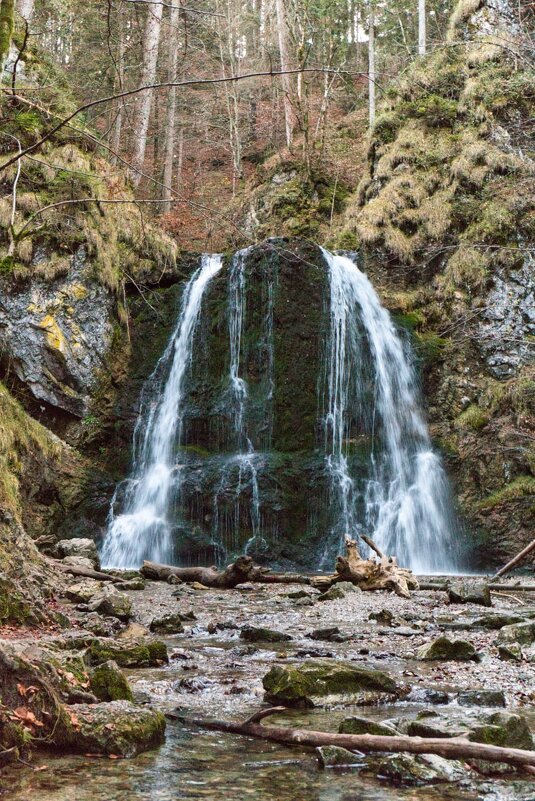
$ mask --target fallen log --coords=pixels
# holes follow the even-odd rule
[[[268,568],[261,567],[255,564],[252,558],[248,556],[242,556],[222,570],[218,570],[215,566],[209,567],[190,567],[184,568],[145,561],[140,572],[147,578],[155,580],[166,580],[172,575],[187,583],[198,582],[207,587],[221,589],[231,589],[243,583],[250,582],[269,584],[289,584],[294,583],[307,584],[311,583],[309,577],[296,574],[279,574],[271,573]]]
[[[393,753],[434,754],[448,759],[473,760],[483,760],[510,764],[532,772],[535,768],[535,751],[496,746],[473,742],[462,738],[429,738],[398,736],[341,734],[307,729],[296,729],[283,726],[265,726],[260,723],[263,718],[278,712],[287,711],[285,707],[275,707],[263,710],[242,722],[185,718],[179,715],[171,716],[203,729],[243,735],[289,745],[312,746],[336,746],[355,751]]]
[[[521,551],[511,560],[492,577],[492,579],[496,579],[507,573],[515,567],[527,557],[531,553],[535,550],[535,538],[532,542]]]
[[[121,581],[121,579],[103,572],[77,566],[65,564],[55,560],[50,560],[54,567],[76,576],[90,578],[101,581],[107,581],[115,583]]]

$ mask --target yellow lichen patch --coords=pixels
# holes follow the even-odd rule
[[[54,317],[50,314],[45,316],[39,324],[39,328],[45,331],[45,336],[47,344],[51,349],[59,351],[63,354],[67,351],[67,344],[63,333]]]

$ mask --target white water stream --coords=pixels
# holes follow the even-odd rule
[[[438,456],[433,450],[421,409],[415,370],[387,311],[383,308],[369,278],[347,257],[323,251],[329,269],[331,293],[327,370],[327,398],[325,420],[325,443],[327,464],[334,494],[338,499],[340,514],[337,529],[340,539],[362,533],[368,534],[386,554],[397,556],[400,563],[422,573],[452,570],[456,567],[454,527],[448,483]],[[371,460],[367,478],[360,482],[353,477],[349,467],[350,425],[356,419],[369,421],[371,444]]]
[[[104,567],[138,568],[145,559],[161,562],[173,563],[173,541],[169,516],[169,501],[175,478],[175,446],[180,442],[186,372],[191,360],[194,334],[200,313],[203,294],[211,279],[222,268],[222,257],[218,255],[205,255],[199,268],[190,279],[184,291],[177,325],[168,345],[157,365],[153,375],[168,367],[168,375],[160,397],[150,398],[150,410],[142,409],[138,418],[136,434],[142,433],[140,454],[134,454],[134,471],[126,492],[123,513],[114,518],[112,501],[108,530],[102,549],[101,560]],[[140,432],[139,428],[144,425],[146,430]]]

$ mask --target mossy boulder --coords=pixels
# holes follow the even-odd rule
[[[293,638],[289,635],[269,628],[262,627],[246,626],[240,630],[240,638],[248,642],[262,642],[273,643],[289,641]]]
[[[506,707],[506,699],[503,690],[480,689],[463,691],[458,694],[457,701],[460,706],[502,707]]]
[[[110,660],[115,661],[118,666],[127,668],[148,667],[156,667],[168,662],[167,646],[159,640],[149,641],[117,641],[109,639],[101,639],[92,643],[86,651],[85,658],[88,665],[99,665]]]
[[[366,772],[370,772],[375,776],[380,776],[395,784],[408,785],[421,785],[456,782],[466,776],[466,772],[460,762],[445,759],[436,755],[391,754],[386,756],[368,757],[366,764]]]
[[[501,644],[518,643],[522,645],[528,645],[535,642],[535,621],[519,623],[502,627],[498,635],[497,642]]]
[[[122,700],[133,701],[133,694],[129,683],[126,677],[114,660],[110,660],[101,664],[91,673],[90,680],[90,689],[99,700],[104,701],[111,701]]]
[[[365,718],[356,716],[352,716],[341,721],[338,731],[339,733],[354,734],[368,734],[386,736],[395,736],[400,733],[391,725],[387,723],[382,723]]]
[[[389,675],[382,671],[355,665],[351,663],[329,659],[313,660],[299,665],[273,666],[263,679],[266,701],[293,707],[305,707],[323,706],[331,704],[354,704],[394,698],[401,694],[401,688]]]
[[[90,602],[92,598],[100,592],[102,588],[102,583],[91,579],[86,579],[68,586],[65,591],[64,594],[68,599],[76,603],[86,603]]]
[[[182,623],[183,616],[179,613],[171,613],[158,618],[154,618],[150,625],[150,630],[160,634],[171,634],[182,633],[184,630]]]
[[[417,651],[417,658],[424,661],[478,661],[477,653],[473,645],[467,641],[463,640],[457,640],[453,641],[444,636],[442,636],[423,646]]]
[[[138,706],[124,700],[90,705],[86,704],[71,705],[68,709],[68,722],[59,729],[55,737],[55,742],[66,750],[81,753],[89,753],[132,757],[142,752],[154,749],[164,741],[165,729],[165,717],[161,712]]]

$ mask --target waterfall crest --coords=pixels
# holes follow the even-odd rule
[[[386,309],[382,307],[370,281],[351,259],[342,255],[335,255],[323,250],[329,269],[330,290],[330,322],[327,353],[327,387],[324,422],[326,458],[334,496],[338,498],[339,515],[334,528],[337,548],[343,541],[343,537],[361,532],[370,535],[385,553],[397,556],[400,563],[420,572],[455,569],[455,526],[451,512],[452,505],[446,477],[437,454],[433,451],[421,408],[415,371],[409,355]],[[354,432],[368,436],[370,442],[369,473],[363,480],[357,480],[351,473],[348,456]]]
[[[222,257],[218,255],[204,255],[199,269],[195,271],[185,287],[176,327],[165,351],[159,361],[153,374],[165,373],[166,379],[157,398],[151,395],[142,406],[136,426],[134,442],[141,441],[140,453],[134,453],[133,475],[127,486],[123,513],[114,518],[114,503],[111,504],[108,532],[103,545],[101,558],[103,565],[123,568],[138,567],[146,559],[162,562],[173,562],[173,544],[169,514],[170,493],[173,486],[175,466],[174,447],[180,442],[185,388],[185,375],[191,359],[194,332],[199,318],[203,295],[211,279],[222,268]]]

